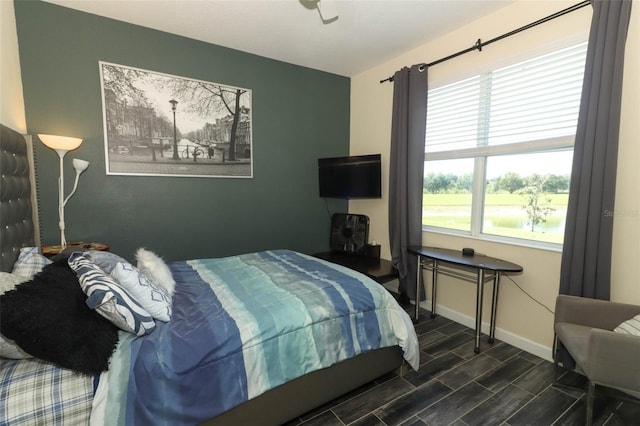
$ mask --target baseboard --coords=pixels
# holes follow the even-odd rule
[[[496,339],[500,340],[513,346],[546,360],[553,362],[552,353],[552,348],[544,346],[515,334],[496,327],[495,335]],[[475,318],[466,315],[441,305],[437,305],[436,310],[437,314],[473,329],[475,328]],[[397,279],[383,285],[391,292],[397,293],[398,289]],[[420,303],[421,307],[426,310],[431,311],[431,299]],[[489,323],[482,322],[482,333],[489,334]]]
[[[495,338],[527,352],[549,361],[553,362],[552,355],[552,348],[544,346],[538,343],[534,342],[516,334],[503,330],[497,327],[495,331]],[[436,305],[436,310],[437,314],[473,329],[475,328],[475,318],[465,315],[446,307],[440,305]],[[421,302],[420,306],[429,311],[431,310],[431,301],[427,301]],[[482,332],[489,335],[489,324],[483,321],[482,326]]]

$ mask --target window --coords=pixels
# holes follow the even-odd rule
[[[577,45],[444,86],[429,91],[425,148],[425,166],[423,208],[423,225],[429,229],[511,241],[515,239],[529,243],[552,246],[562,243],[567,205],[574,139],[578,114],[587,44]]]

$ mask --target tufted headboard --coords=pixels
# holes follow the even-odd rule
[[[10,272],[19,253],[20,248],[28,246],[40,247],[40,238],[34,161],[32,141],[30,136],[21,134],[5,126],[0,124],[1,131],[0,136],[0,271]]]

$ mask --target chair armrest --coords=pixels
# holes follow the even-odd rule
[[[588,353],[586,358],[585,373],[589,379],[598,384],[616,388],[620,390],[632,393],[636,397],[640,396],[640,349],[640,336],[619,333],[598,329],[593,329],[590,334],[588,346]]]
[[[565,322],[609,330],[612,330],[621,323],[632,318],[636,315],[640,314],[640,306],[603,300],[563,295],[557,295],[554,323],[561,322]]]

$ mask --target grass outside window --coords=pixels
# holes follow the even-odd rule
[[[482,224],[482,233],[487,234],[562,244],[568,197],[567,193],[546,195],[545,204],[554,210],[547,218],[545,222],[537,226],[531,231],[524,207],[526,200],[522,194],[499,193],[485,195],[485,206]],[[436,194],[424,193],[423,200],[423,225],[465,231],[471,231],[471,210],[472,194]]]

